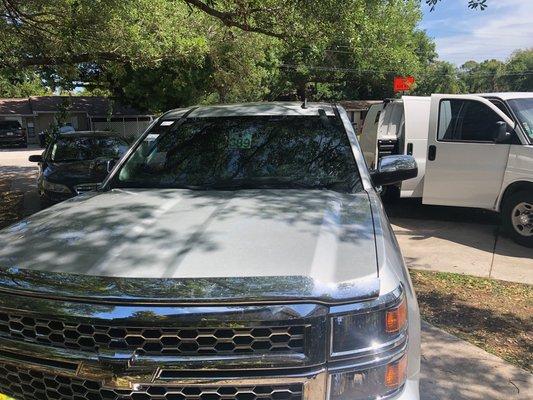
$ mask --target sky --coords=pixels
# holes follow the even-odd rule
[[[429,8],[422,0],[424,16],[420,26],[435,40],[437,51],[441,60],[452,62],[459,66],[469,60],[481,61],[494,58],[502,61],[508,58],[515,49],[533,48],[533,0],[487,0],[488,7],[483,11],[468,9],[468,0],[442,0],[432,13]]]

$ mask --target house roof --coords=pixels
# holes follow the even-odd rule
[[[147,115],[132,107],[118,103],[108,98],[95,96],[32,96],[27,98],[0,99],[0,115],[26,115],[36,113],[56,112],[64,107],[68,108],[69,112],[81,112],[86,113],[91,116],[109,116],[110,110],[112,115]]]
[[[0,115],[31,115],[32,111],[28,99],[12,98],[8,98],[6,99],[0,99]]]

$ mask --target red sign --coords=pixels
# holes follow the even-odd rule
[[[399,76],[395,77],[394,78],[394,92],[406,91],[410,90],[411,86],[415,83],[415,80],[413,76],[407,76],[405,77]]]

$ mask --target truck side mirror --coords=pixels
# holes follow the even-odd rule
[[[496,128],[495,143],[503,144],[507,144],[510,143],[512,137],[512,133],[508,131],[508,126],[506,122],[502,121],[498,121],[497,123],[496,121]]]
[[[371,178],[375,186],[377,186],[396,184],[404,180],[415,178],[418,174],[418,170],[416,161],[413,156],[405,155],[393,155],[389,156],[384,156],[379,160],[377,169],[371,171]]]

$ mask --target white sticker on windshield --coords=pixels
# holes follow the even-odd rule
[[[169,121],[162,121],[160,125],[160,126],[164,127],[162,126],[168,126],[172,125],[175,121],[171,120],[167,120]]]
[[[160,134],[151,133],[153,134],[149,134],[145,137],[144,141],[153,141],[157,139],[159,135]]]

